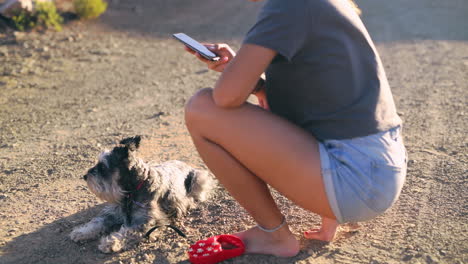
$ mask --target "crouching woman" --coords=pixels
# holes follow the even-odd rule
[[[306,238],[332,241],[339,224],[370,220],[387,210],[398,198],[405,179],[406,171],[405,151],[401,134],[401,120],[397,115],[391,92],[379,57],[373,43],[352,4],[346,1],[328,0],[268,0],[261,11],[258,20],[247,34],[237,54],[225,44],[206,44],[209,49],[221,56],[220,62],[209,61],[193,53],[211,69],[222,73],[214,88],[199,90],[188,102],[185,115],[187,128],[202,159],[220,182],[259,225],[237,234],[244,242],[248,253],[260,253],[286,257],[297,255],[300,243],[291,232],[285,218],[272,197],[268,186],[272,187],[299,206],[321,216],[323,227],[304,232]],[[252,92],[258,99],[258,106],[246,101]]]

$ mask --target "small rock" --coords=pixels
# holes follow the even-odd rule
[[[8,57],[8,49],[5,47],[0,47],[0,56]]]
[[[426,255],[426,263],[430,264],[433,263],[437,263],[439,262],[435,259],[436,258],[430,255]]]
[[[90,50],[89,53],[95,55],[102,56],[106,56],[111,54],[111,52],[110,51],[105,49],[100,49],[102,50]]]
[[[24,40],[26,36],[27,35],[23,32],[15,31],[14,34],[14,36],[17,41]]]
[[[42,52],[48,52],[49,50],[50,49],[46,46],[40,48],[38,48],[37,51]]]

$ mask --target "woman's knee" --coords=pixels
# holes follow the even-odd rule
[[[193,126],[200,123],[213,108],[215,106],[213,98],[213,89],[209,88],[203,88],[196,92],[188,101],[185,106],[185,120],[186,124],[189,129],[193,128]]]

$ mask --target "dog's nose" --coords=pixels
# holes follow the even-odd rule
[[[86,181],[88,177],[88,175],[86,173],[83,177],[84,180]]]

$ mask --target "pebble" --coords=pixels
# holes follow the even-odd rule
[[[26,37],[26,33],[17,31],[15,33],[14,31],[14,36],[16,40],[22,40]]]
[[[430,255],[426,255],[426,263],[430,264],[433,263],[438,263],[437,259],[434,259],[436,258]]]
[[[40,48],[38,48],[37,51],[42,52],[48,52],[49,50],[50,49],[46,46]]]
[[[89,53],[95,55],[102,56],[106,56],[111,54],[111,52],[110,51],[105,49],[100,49],[102,50],[90,50]]]
[[[2,56],[7,57],[8,55],[8,49],[5,47],[0,47],[0,56]]]

